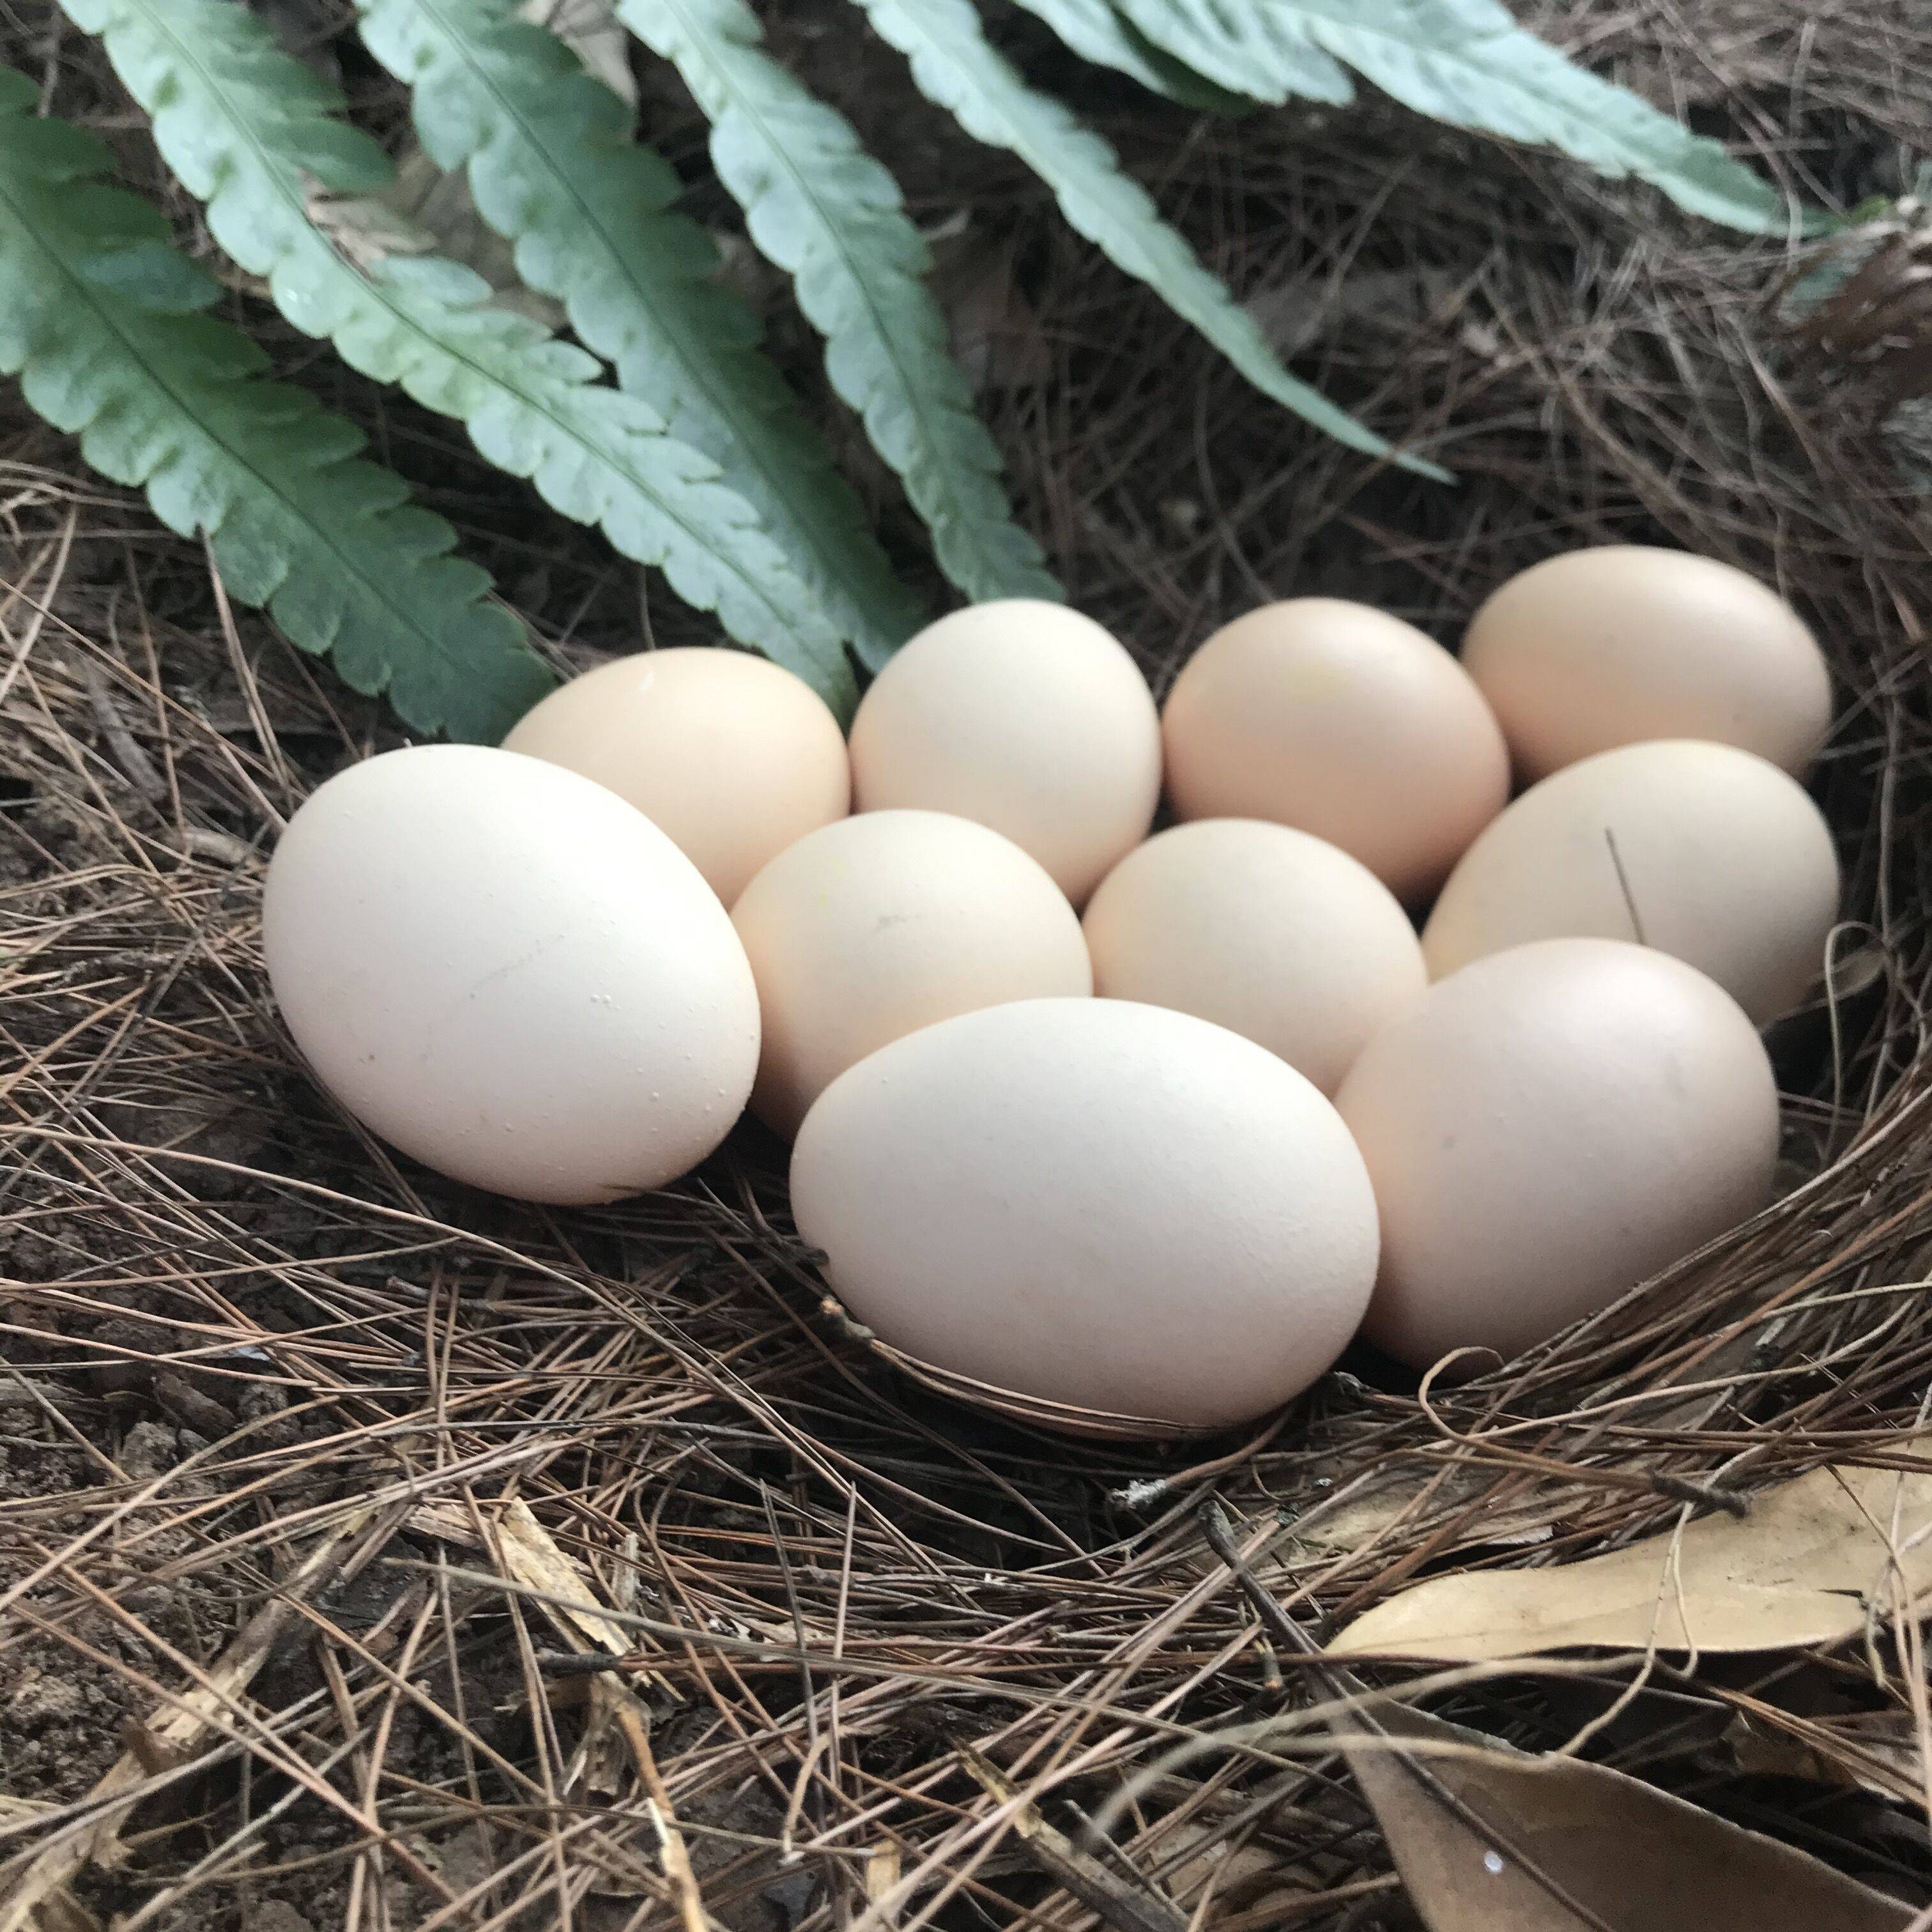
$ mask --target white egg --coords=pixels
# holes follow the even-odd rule
[[[1082,1412],[1067,1423],[1103,1433],[1127,1418],[1172,1433],[1237,1424],[1291,1399],[1317,1379],[1344,1348],[1366,1308],[1377,1266],[1376,1209],[1360,1156],[1334,1109],[1309,1082],[1266,1049],[1192,1016],[1130,1002],[1055,998],[998,1006],[952,1018],[893,1042],[833,1081],[807,1116],[795,1145],[790,1186],[800,1234],[826,1253],[830,1282],[852,1312],[902,1352],[959,1377]]]
[[[322,785],[295,815],[273,856],[265,889],[262,934],[271,984],[291,1034],[320,1080],[350,1112],[402,1151],[461,1181],[524,1198],[561,1204],[605,1201],[660,1185],[688,1170],[718,1146],[742,1111],[757,1066],[760,1025],[752,974],[728,915],[693,866],[664,833],[610,790],[560,766],[499,749],[440,745],[391,752],[351,767]]]

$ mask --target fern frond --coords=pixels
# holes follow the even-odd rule
[[[742,499],[720,484],[712,460],[665,433],[662,420],[640,400],[599,384],[602,364],[531,320],[489,304],[486,284],[459,265],[426,256],[353,264],[311,217],[316,190],[363,194],[387,182],[389,163],[374,143],[337,117],[334,92],[276,44],[267,26],[234,0],[62,0],[65,10],[86,30],[100,34],[120,77],[151,116],[161,153],[186,188],[206,202],[210,233],[242,268],[266,279],[277,307],[304,332],[331,340],[350,364],[374,380],[398,383],[420,404],[462,422],[480,452],[501,470],[531,479],[548,503],[573,520],[599,526],[622,554],[659,568],[685,602],[717,614],[727,632],[808,678],[837,708],[850,707],[852,675],[835,628]]]
[[[436,166],[452,172],[466,167],[478,212],[515,249],[516,269],[527,284],[562,301],[578,338],[614,365],[620,387],[647,403],[678,436],[717,461],[726,484],[747,500],[864,662],[874,668],[922,621],[917,599],[898,581],[866,524],[863,509],[776,369],[758,348],[760,326],[751,308],[715,279],[721,258],[700,225],[670,209],[682,186],[668,162],[629,139],[630,112],[553,34],[519,18],[514,0],[358,0],[363,39],[383,65],[410,86],[418,137]]]
[[[805,88],[766,51],[758,21],[742,0],[616,0],[619,17],[644,44],[673,62],[712,124],[710,153],[722,181],[746,211],[750,236],[760,250],[793,277],[802,310],[826,340],[826,368],[835,391],[862,417],[873,443],[904,481],[910,500],[932,530],[938,559],[948,576],[974,598],[1064,596],[1034,540],[1012,521],[997,446],[974,411],[969,385],[948,349],[945,320],[924,279],[929,256],[891,176],[866,152],[849,123]]]
[[[402,479],[356,455],[364,439],[302,391],[262,378],[266,358],[244,336],[196,310],[215,297],[217,285],[170,246],[160,213],[108,180],[112,158],[98,140],[62,122],[34,116],[38,89],[25,75],[0,67],[0,372],[17,376],[28,405],[60,430],[78,434],[86,460],[118,483],[142,488],[160,520],[184,536],[205,532],[226,589],[242,603],[267,608],[280,628],[302,649],[330,655],[344,681],[368,694],[386,691],[398,714],[418,729],[494,742],[551,682],[512,614],[488,600],[488,575],[450,555],[455,533],[442,519],[410,503]]]
[[[1071,52],[1096,64],[1111,68],[1180,104],[1203,111],[1230,115],[1252,110],[1252,98],[1225,89],[1156,47],[1108,0],[1017,0],[1019,5],[1048,25]]]
[[[1309,29],[1305,9],[1294,0],[1109,0],[1151,44],[1198,74],[1253,99],[1278,106],[1294,98],[1346,106],[1354,98],[1354,86],[1346,68],[1323,49]],[[1361,0],[1361,5],[1382,14],[1406,7],[1408,0]]]
[[[1112,148],[1057,100],[1031,90],[986,38],[970,0],[856,0],[882,36],[908,56],[918,87],[977,140],[1015,152],[1049,185],[1069,223],[1127,273],[1144,282],[1219,350],[1262,392],[1347,446],[1378,456],[1391,454],[1388,443],[1281,365],[1254,321],[1200,261],[1184,238],[1162,220],[1150,197],[1120,167]],[[1445,481],[1448,472],[1413,457],[1396,458],[1405,466]]]
[[[1565,152],[1607,176],[1642,178],[1689,211],[1749,232],[1784,232],[1793,216],[1780,190],[1714,140],[1696,135],[1634,94],[1582,69],[1518,24],[1498,0],[1113,0],[1120,10],[1155,46],[1228,88],[1276,104],[1295,96],[1344,105],[1352,98],[1351,68],[1405,105],[1441,122]]]

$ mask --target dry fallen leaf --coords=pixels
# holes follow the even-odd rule
[[[1730,1769],[1738,1774],[1790,1778],[1839,1788],[1862,1790],[1889,1800],[1923,1808],[1927,1802],[1926,1748],[1910,1712],[1881,1711],[1811,1718],[1780,1712],[1756,1718],[1737,1715],[1724,1734]]]
[[[1328,1646],[1329,1654],[1382,1654],[1456,1660],[1501,1659],[1577,1647],[1732,1653],[1834,1642],[1863,1631],[1873,1606],[1886,1616],[1900,1586],[1916,1610],[1932,1586],[1932,1476],[1847,1467],[1823,1468],[1755,1496],[1744,1520],[1717,1514],[1596,1558],[1549,1569],[1475,1571],[1427,1580],[1376,1606],[1342,1630]]]
[[[1360,1679],[1346,1667],[1318,1664],[1318,1677],[1346,1700],[1334,1740],[1380,1823],[1403,1885],[1430,1932],[1900,1932],[1914,1918],[1908,1907],[1786,1844],[1753,1833],[1621,1772],[1562,1755],[1532,1756],[1406,1706],[1370,1701]],[[1266,1629],[1285,1650],[1309,1653],[1309,1641],[1256,1576],[1216,1500],[1199,1511],[1208,1543],[1232,1571]]]
[[[1298,1511],[1281,1511],[1276,1533],[1248,1559],[1256,1575],[1270,1588],[1292,1594],[1310,1571],[1330,1571],[1372,1552],[1387,1552],[1400,1548],[1425,1525],[1434,1529],[1440,1513],[1466,1504],[1482,1494],[1482,1485],[1475,1479],[1431,1480],[1423,1475],[1405,1472],[1391,1478],[1378,1474]],[[1468,1509],[1459,1532],[1440,1542],[1435,1553],[1442,1559],[1476,1550],[1530,1547],[1551,1540],[1561,1499],[1539,1490],[1514,1508]],[[1220,1561],[1204,1544],[1189,1549],[1186,1559],[1204,1574],[1214,1574]],[[1274,1510],[1272,1504],[1243,1519],[1242,1533],[1246,1535]]]
[[[872,1850],[863,1868],[865,1895],[868,1904],[875,1907],[880,1906],[898,1882],[902,1872],[902,1856],[898,1846],[890,1838],[880,1840]],[[896,1914],[889,1920],[882,1920],[882,1924],[896,1924]]]
[[[569,327],[564,305],[523,283],[517,268],[514,245],[485,222],[476,206],[466,170],[445,173],[418,148],[410,148],[399,158],[395,179],[379,198],[342,200],[318,212],[338,247],[367,267],[382,258],[430,254],[467,266],[488,285],[496,305],[512,310],[556,332]]]
[[[578,1565],[567,1556],[521,1498],[511,1500],[496,1522],[503,1573],[512,1581],[571,1604],[568,1611],[546,1605],[547,1612],[561,1628],[571,1629],[613,1655],[626,1655],[635,1647],[627,1632],[601,1614],[604,1607]]]
[[[1441,1479],[1416,1472],[1366,1485],[1330,1504],[1311,1510],[1287,1525],[1292,1540],[1332,1550],[1358,1550],[1411,1518],[1434,1527],[1436,1517],[1419,1513],[1426,1498],[1438,1514],[1482,1496],[1486,1484],[1478,1476]],[[1553,1533],[1552,1517],[1557,1501],[1536,1493],[1515,1508],[1500,1511],[1491,1508],[1472,1514],[1462,1532],[1443,1548],[1444,1556],[1465,1549],[1531,1546],[1550,1540]]]
[[[488,1549],[473,1512],[462,1504],[446,1498],[434,1498],[415,1506],[404,1520],[402,1527],[410,1533],[434,1540],[452,1542],[472,1550]]]
[[[1288,1527],[1294,1541],[1351,1551],[1369,1545],[1416,1511],[1428,1490],[1429,1474],[1417,1471],[1402,1471],[1392,1475],[1373,1469],[1340,1493],[1322,1499],[1296,1515]]]
[[[566,1784],[578,1777],[608,1796],[616,1795],[617,1744],[628,1752],[644,1787],[644,1802],[657,1835],[659,1857],[686,1932],[706,1932],[710,1923],[684,1838],[650,1742],[650,1712],[626,1678],[611,1670],[598,1673],[590,1686],[590,1717]],[[613,1657],[625,1656],[634,1647],[628,1633],[602,1614],[604,1606],[583,1571],[550,1534],[521,1498],[511,1498],[494,1522],[499,1565],[506,1578],[557,1600],[544,1604],[545,1615],[567,1636],[582,1636]]]
[[[1411,1900],[1431,1932],[1898,1932],[1912,1918],[1908,1908],[1792,1847],[1746,1830],[1620,1772],[1568,1758],[1532,1757],[1415,1710],[1395,1706],[1376,1712],[1387,1741],[1356,1735],[1341,1747],[1376,1814]],[[1412,1742],[1426,1748],[1411,1755],[1400,1748]]]

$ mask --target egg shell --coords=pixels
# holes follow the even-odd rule
[[[1099,994],[1176,1009],[1214,1022],[1269,1048],[1330,1096],[1370,1036],[1419,999],[1428,980],[1416,934],[1398,901],[1364,866],[1328,842],[1284,826],[1253,820],[1203,819],[1160,832],[1115,866],[1089,902],[1083,922]]]
[[[976,604],[943,617],[910,639],[887,663],[862,700],[851,730],[850,754],[856,809],[920,808],[956,814],[994,828],[1036,858],[1077,907],[1118,859],[1146,835],[1159,800],[1161,744],[1157,714],[1144,678],[1124,646],[1094,620],[1056,604],[1014,598]]]
[[[1364,1334],[1379,1348],[1420,1369],[1460,1348],[1492,1349],[1507,1358],[1546,1340],[1762,1209],[1771,1198],[1778,1142],[1778,1095],[1769,1060],[1750,1020],[1723,990],[1694,969],[1660,952],[1612,940],[1568,939],[1542,941],[1482,959],[1432,986],[1419,1005],[1370,1042],[1342,1084],[1336,1101],[1367,1163],[1381,1210],[1382,1264]]]
[[[1302,1077],[1262,1047],[1193,1016],[1127,1001],[1048,998],[982,1010],[909,1035],[858,1064],[826,1088],[800,1129],[790,1170],[794,1209],[802,1238],[826,1252],[830,1282],[849,1310],[893,1347],[955,1375],[1088,1412],[1148,1419],[1174,1432],[1237,1424],[1292,1398],[1320,1376],[1347,1342],[1366,1304],[1377,1262],[1376,1210],[1362,1161],[1332,1106]]]
[[[1452,874],[1424,928],[1423,948],[1432,976],[1440,978],[1478,957],[1540,938],[1582,935],[1640,941],[1689,962],[1717,981],[1761,1024],[1798,1004],[1821,972],[1840,895],[1839,868],[1829,826],[1797,782],[1768,761],[1728,746],[1671,740],[1615,748],[1566,767],[1528,790],[1484,832]]]
[[[1324,838],[1359,860],[1406,902],[1426,897],[1508,797],[1508,752],[1486,704],[1454,656],[1414,627],[1365,605],[1320,597],[1280,602],[1250,613],[1213,634],[1180,670],[1162,712],[1168,795],[1178,818],[1254,818],[1286,824]]]
[[[1747,574],[1714,559],[1656,548],[1605,545],[1548,558],[1504,583],[1478,610],[1464,640],[1463,662],[1496,710],[1521,776],[1532,781],[1597,752],[1626,743],[1664,738],[1702,738],[1737,746],[1802,776],[1830,728],[1832,695],[1828,670],[1814,635],[1784,598]]]
[[[1078,919],[1063,892],[1036,861],[990,828],[958,817],[920,811],[879,811],[847,819],[810,834],[764,867],[737,903],[733,917],[758,985],[764,1035],[752,1108],[775,1131],[790,1135],[824,1088],[849,1066],[900,1036],[958,1014],[1013,1000],[1091,994],[1092,973]]]
[[[728,906],[769,858],[816,827],[844,816],[850,808],[850,770],[841,726],[820,697],[790,670],[740,650],[682,646],[624,656],[574,678],[545,698],[511,731],[504,747],[566,766],[615,790],[672,838]]]
[[[451,744],[392,752],[346,769],[322,785],[296,814],[275,850],[265,884],[262,933],[270,982],[291,1034],[324,1085],[375,1134],[453,1178],[511,1196],[556,1204],[606,1201],[662,1184],[689,1169],[721,1142],[742,1110],[758,1059],[759,1018],[751,970],[726,913],[694,868],[664,834],[613,792],[572,771],[506,751]]]

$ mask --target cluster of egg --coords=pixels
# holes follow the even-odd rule
[[[746,1107],[791,1138],[794,1210],[845,1304],[885,1340],[956,1378],[1062,1406],[1074,1424],[1210,1428],[1254,1416],[1306,1388],[1358,1332],[1417,1366],[1456,1350],[1532,1346],[1766,1204],[1778,1146],[1778,1094],[1758,1028],[1802,998],[1819,974],[1839,894],[1832,839],[1798,779],[1829,724],[1829,682],[1813,638],[1780,598],[1724,565],[1677,553],[1615,548],[1554,557],[1505,584],[1478,614],[1460,660],[1408,624],[1359,604],[1307,598],[1261,608],[1217,632],[1183,668],[1161,712],[1122,646],[1087,617],[1040,603],[985,604],[944,618],[905,646],[869,688],[847,742],[824,704],[788,673],[732,651],[668,650],[611,662],[546,698],[496,750],[444,746],[386,754],[332,778],[295,817],[269,869],[263,939],[289,1028],[325,1084],[378,1135],[459,1180],[543,1202],[604,1201],[665,1183],[715,1149]],[[1149,837],[1163,788],[1177,824]]]

